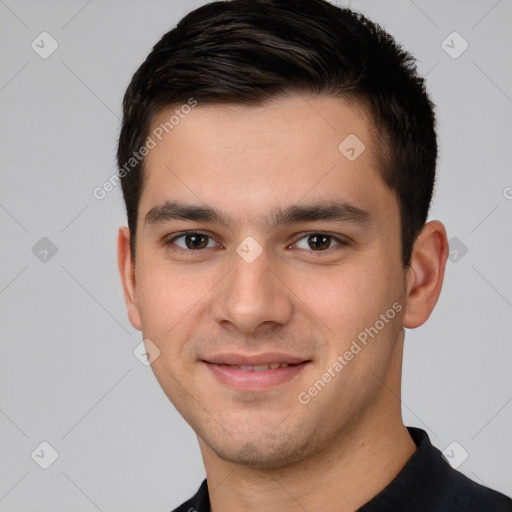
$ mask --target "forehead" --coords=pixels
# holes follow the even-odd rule
[[[149,134],[156,144],[145,159],[145,181],[140,205],[141,215],[155,205],[173,199],[183,199],[216,205],[255,217],[259,211],[264,217],[266,205],[278,206],[303,200],[343,200],[365,208],[394,201],[394,194],[385,186],[378,171],[378,151],[373,140],[371,122],[361,107],[342,99],[326,96],[307,96],[294,94],[254,106],[234,104],[206,105],[197,104],[194,108],[182,108],[178,105],[161,110],[154,119]]]

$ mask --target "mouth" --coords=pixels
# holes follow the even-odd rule
[[[261,391],[270,389],[289,382],[297,378],[312,361],[307,359],[281,354],[270,354],[255,356],[245,356],[238,354],[228,354],[210,358],[201,361],[207,368],[218,382],[232,389],[243,391]]]
[[[254,365],[241,365],[221,364],[218,366],[225,366],[234,369],[246,371],[261,371],[274,370],[278,368],[285,368],[291,365],[288,363],[268,363],[270,364]]]

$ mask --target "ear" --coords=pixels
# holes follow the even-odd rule
[[[426,322],[433,310],[438,300],[441,290],[444,277],[445,268],[449,252],[447,237],[444,225],[438,221],[431,221],[425,225],[414,243],[410,265],[406,274],[406,305],[403,326],[409,328],[415,328]]]
[[[130,232],[128,227],[120,227],[118,235],[118,265],[123,288],[124,297],[130,322],[135,329],[142,330],[141,319],[137,304],[136,291],[135,272],[130,249]]]

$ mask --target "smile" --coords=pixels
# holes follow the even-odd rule
[[[290,365],[287,363],[268,363],[270,364],[254,365],[255,366],[249,365],[231,365],[225,364],[220,366],[227,366],[231,368],[246,371],[262,371],[273,370],[279,368],[284,368]]]
[[[299,376],[310,363],[311,365],[311,360],[293,363],[285,362],[278,362],[254,364],[238,364],[214,363],[206,361],[202,361],[217,383],[234,390],[248,392],[255,392],[269,390],[290,382]]]

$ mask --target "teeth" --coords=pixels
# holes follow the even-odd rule
[[[279,368],[284,368],[290,365],[287,363],[272,363],[264,365],[257,365],[253,366],[249,365],[226,365],[232,368],[239,369],[245,371],[262,371],[271,370]]]

